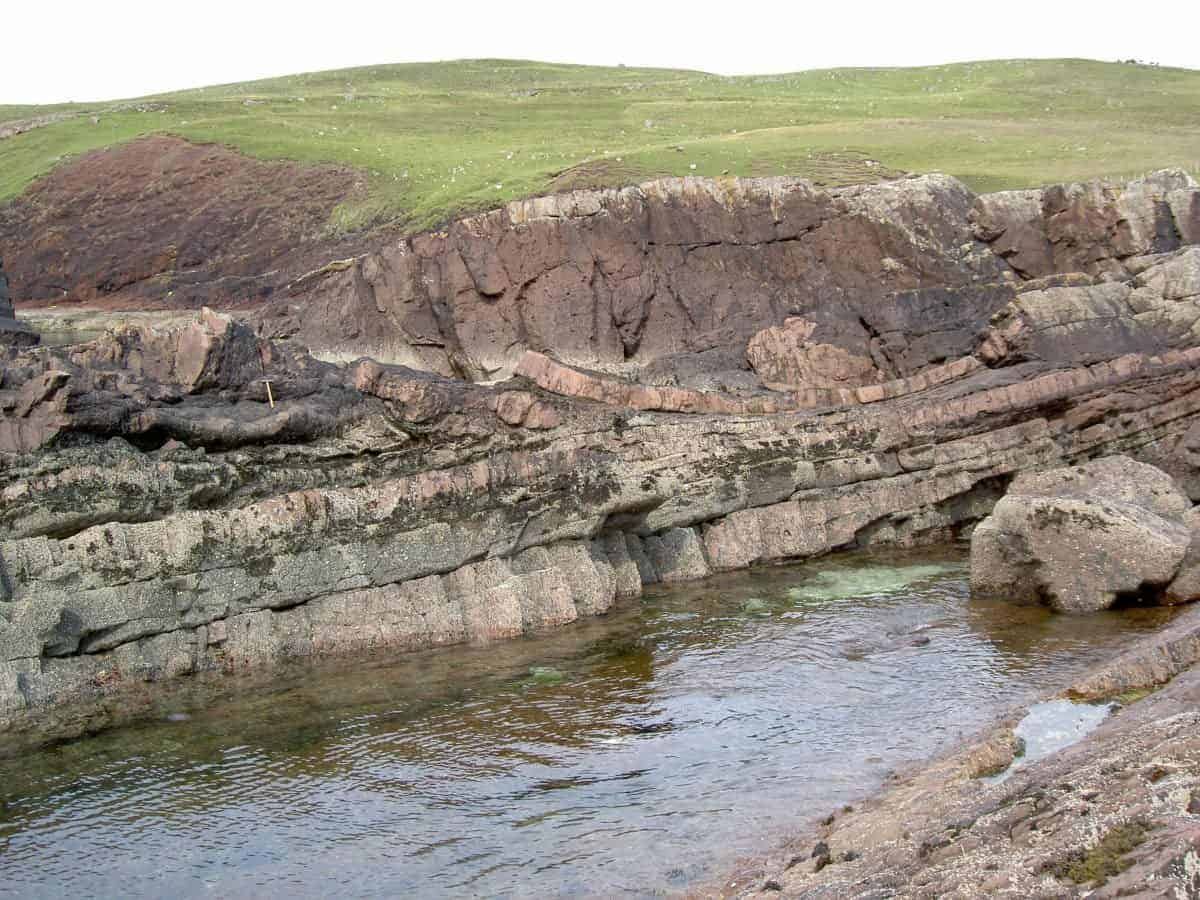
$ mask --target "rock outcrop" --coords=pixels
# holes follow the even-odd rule
[[[151,448],[173,440],[214,447],[233,447],[250,443],[307,441],[354,421],[361,413],[362,398],[348,372],[314,360],[306,352],[260,342],[250,329],[227,316],[204,309],[192,324],[169,330],[127,328],[115,330],[76,349],[14,357],[0,380],[0,452],[22,454],[53,444],[64,432],[84,433],[95,438],[121,437]]]
[[[1040,760],[1014,766],[1020,746],[1014,732],[1019,713],[915,772],[898,773],[878,796],[830,814],[806,832],[792,836],[766,858],[745,861],[731,877],[690,895],[719,898],[778,896],[811,900],[944,897],[1099,898],[1180,898],[1200,895],[1200,731],[1200,609],[1184,614],[1162,634],[1138,642],[1122,657],[1072,686],[1067,695],[1110,702],[1121,692],[1129,692],[1105,722],[1077,743]],[[1003,781],[987,777],[1014,765]]]
[[[37,334],[25,324],[17,321],[11,300],[8,280],[3,268],[3,264],[0,260],[0,347],[7,346],[31,346],[40,342]]]
[[[411,237],[295,282],[292,298],[278,296],[262,314],[269,335],[294,338],[337,358],[368,352],[380,359],[470,378],[505,377],[528,350],[552,353],[566,363],[609,371],[635,370],[667,357],[733,347],[743,351],[752,336],[797,315],[817,324],[811,339],[877,360],[887,377],[898,377],[947,358],[946,346],[972,335],[1009,296],[989,290],[946,293],[946,288],[994,284],[1010,269],[973,236],[968,218],[975,197],[959,182],[941,175],[894,182],[826,191],[799,179],[666,179],[620,190],[588,191],[511,203],[501,210],[453,223],[443,231]]]
[[[335,359],[367,353],[384,360],[476,379],[509,375],[526,350],[553,354],[567,364],[617,373],[638,373],[669,357],[746,346],[752,337],[798,316],[815,326],[802,340],[850,355],[837,366],[863,372],[863,380],[901,378],[963,354],[962,346],[1013,298],[1022,280],[1077,272],[1085,279],[1128,279],[1131,262],[1195,242],[1199,191],[1189,175],[1172,170],[1124,185],[1096,183],[975,197],[956,180],[937,175],[828,191],[796,179],[667,179],[620,190],[589,191],[525,201],[372,251],[298,280],[262,312],[269,334],[295,338]],[[872,377],[860,360],[871,360],[881,373]]]
[[[1200,309],[1191,286],[1193,249],[1119,259],[1121,269],[1024,279],[969,229],[975,197],[951,179],[933,177],[827,193],[799,181],[711,182],[691,179],[523,202],[316,274],[251,327],[209,310],[179,327],[128,327],[78,347],[10,350],[0,387],[0,727],[8,743],[95,728],[122,716],[144,684],[199,673],[237,673],[298,660],[504,638],[600,613],[645,585],[878,543],[908,544],[969,534],[1019,474],[1121,453],[1193,474],[1200,410]],[[815,326],[789,345],[802,354],[787,383],[766,385],[746,363],[752,339],[798,314]],[[386,344],[413,367],[364,358],[329,364],[277,336],[337,332],[341,356]],[[815,363],[869,358],[877,373],[860,385],[819,386]],[[498,374],[491,384],[451,376]]]
[[[980,197],[971,213],[976,235],[990,244],[1023,277],[1034,278],[1061,272],[1081,272],[1092,275],[1126,275],[1124,262],[1130,258],[1171,251],[1200,240],[1200,210],[1195,181],[1184,172],[1169,169],[1126,184],[1095,182],[1052,186],[1044,189],[1001,192]]]
[[[1123,456],[1112,456],[1070,467],[1022,474],[971,536],[971,584],[973,593],[1015,599],[1035,599],[1065,612],[1089,612],[1109,608],[1121,601],[1145,603],[1189,601],[1195,594],[1195,560],[1188,566],[1186,576],[1181,577],[1191,544],[1200,534],[1191,529],[1192,504],[1166,473]]]

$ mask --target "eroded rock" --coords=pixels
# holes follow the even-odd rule
[[[1109,608],[1118,602],[1163,602],[1182,567],[1193,536],[1188,517],[1192,504],[1166,473],[1120,455],[1072,466],[1019,476],[989,516],[975,530],[971,539],[971,586],[974,593],[1015,599],[1036,599],[1064,612],[1086,612]]]
[[[319,300],[305,312],[316,329],[332,284],[375,295],[342,294],[332,321],[361,324],[339,366],[215,311],[156,327],[144,322],[72,348],[8,350],[0,388],[0,724],[6,743],[87,729],[92,713],[115,719],[143,684],[199,672],[232,674],[295,660],[505,638],[596,614],[653,583],[880,543],[907,545],[968,535],[1018,475],[1123,452],[1174,466],[1182,484],[1200,484],[1200,454],[1190,452],[1200,419],[1200,342],[1195,338],[1189,250],[1118,258],[1124,276],[1060,273],[1022,282],[988,243],[968,235],[972,195],[952,179],[930,178],[830,193],[790,179],[720,183],[689,179],[530,201],[339,264],[305,282]],[[869,384],[769,391],[745,362],[750,339],[798,314],[808,322],[795,346],[875,368]],[[1187,569],[1192,533],[1170,522],[1158,528],[1175,542],[1130,591]],[[411,366],[359,358],[382,335],[402,349]],[[1159,512],[1112,518],[1131,535]],[[516,376],[487,385],[448,375],[504,375],[516,363]]]

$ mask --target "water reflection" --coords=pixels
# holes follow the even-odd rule
[[[0,765],[0,893],[19,895],[288,895],[439,896],[653,895],[699,879],[741,854],[759,849],[781,827],[862,796],[898,763],[926,756],[1028,694],[1068,677],[1157,619],[1135,610],[1082,621],[1051,618],[1040,611],[968,602],[961,554],[945,551],[922,556],[856,556],[728,576],[653,594],[610,615],[530,640],[417,654],[387,666],[301,671],[288,683],[230,702],[195,692],[189,719],[123,729]]]

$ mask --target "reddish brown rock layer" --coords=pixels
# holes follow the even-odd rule
[[[713,392],[641,384],[564,365],[542,354],[529,351],[522,358],[514,373],[529,379],[548,392],[568,397],[591,400],[628,409],[706,414],[764,414],[865,404],[896,399],[962,378],[981,368],[983,364],[973,357],[964,357],[943,365],[929,367],[913,376],[856,388],[789,388],[783,385],[768,385],[773,391],[754,397],[734,396]]]
[[[922,291],[997,282],[1009,268],[972,237],[967,215],[975,198],[960,182],[939,175],[887,183],[825,192],[800,179],[668,179],[619,190],[589,191],[512,203],[503,209],[451,224],[446,230],[400,241],[294,285],[291,299],[277,301],[263,316],[266,329],[346,357],[363,352],[416,367],[479,378],[510,373],[525,351],[551,352],[567,363],[597,368],[647,364],[679,354],[744,346],[755,333],[800,314],[818,324],[813,339],[871,357],[893,378],[961,353],[969,338],[1009,296],[949,297]],[[880,301],[896,291],[912,292],[893,304]]]

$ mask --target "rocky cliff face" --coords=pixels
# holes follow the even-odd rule
[[[744,384],[745,348],[752,336],[798,316],[810,324],[809,340],[856,356],[851,368],[874,364],[881,379],[902,377],[963,354],[975,334],[1013,297],[1013,284],[1065,272],[1125,279],[1126,261],[1200,241],[1200,193],[1186,174],[1166,171],[1127,185],[1089,184],[976,197],[956,180],[938,175],[826,192],[795,179],[667,179],[621,190],[583,192],[518,202],[498,211],[452,224],[442,231],[406,239],[300,279],[263,314],[269,335],[293,337],[326,355],[350,357],[366,352],[383,360],[476,379],[508,376],[526,351],[551,352],[562,361],[660,382],[735,389]]]
[[[236,673],[298,659],[358,655],[514,636],[600,613],[649,584],[882,542],[903,544],[962,535],[987,514],[1016,473],[1121,452],[1172,470],[1198,498],[1194,448],[1200,445],[1200,278],[1194,250],[1124,243],[1106,252],[1104,270],[1025,278],[974,232],[983,202],[949,179],[932,178],[826,194],[800,182],[712,183],[691,181],[527,202],[314,275],[303,317],[282,303],[258,323],[285,334],[344,333],[342,351],[386,344],[420,368],[363,360],[335,366],[214,312],[176,329],[129,328],[72,349],[9,350],[0,390],[0,727],[8,741],[78,732],[130,714],[148,683],[204,673]],[[450,374],[500,375],[499,383],[477,384]]]
[[[946,335],[967,339],[1000,301],[988,290],[978,297],[967,287],[998,282],[1010,268],[973,237],[968,219],[975,198],[962,184],[941,175],[827,192],[796,179],[668,179],[621,190],[589,191],[513,203],[499,211],[452,224],[443,231],[405,239],[294,284],[303,302],[279,299],[263,316],[269,334],[292,337],[330,354],[356,355],[365,347],[376,357],[475,380],[510,375],[525,351],[551,352],[568,363],[630,373],[658,364],[660,379],[681,376],[671,363],[681,355],[709,354],[705,372],[744,369],[745,344],[756,332],[800,315],[816,323],[814,338],[871,358],[891,376],[902,375],[946,357]],[[963,289],[954,304],[947,303],[946,288]]]

